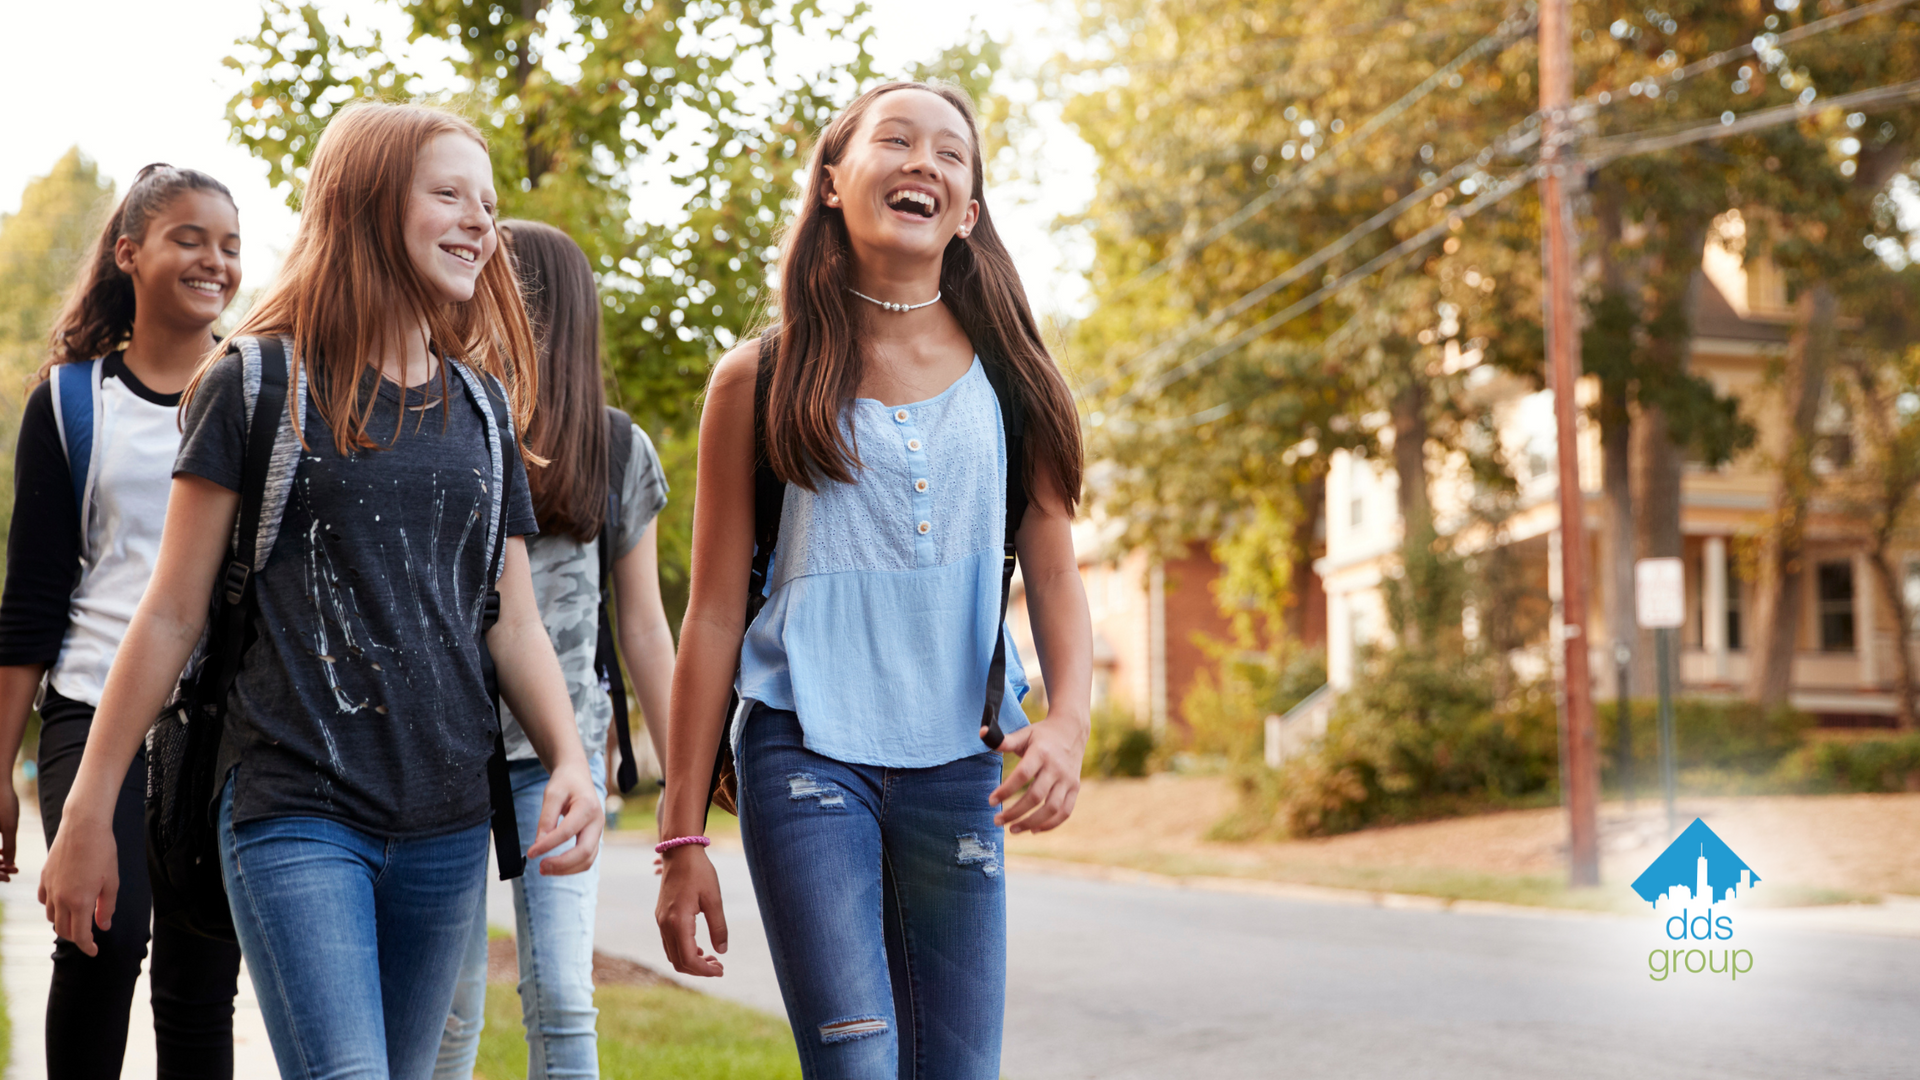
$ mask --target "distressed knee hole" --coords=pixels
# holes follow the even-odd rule
[[[838,809],[845,807],[845,794],[832,783],[819,781],[811,775],[803,774],[794,774],[789,777],[789,798],[796,801],[814,800],[821,809]]]
[[[990,877],[997,876],[1000,871],[999,847],[996,843],[980,840],[977,834],[969,833],[957,836],[956,863],[961,866],[980,866],[984,874]]]
[[[869,1016],[834,1020],[819,1026],[820,1037],[823,1043],[829,1044],[848,1041],[885,1033],[888,1029],[888,1023],[884,1018]]]

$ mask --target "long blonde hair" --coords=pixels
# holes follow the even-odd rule
[[[423,106],[362,103],[342,109],[320,137],[311,162],[299,229],[277,278],[234,334],[287,335],[293,340],[292,366],[305,370],[316,406],[342,455],[379,446],[365,431],[376,401],[358,389],[379,356],[402,349],[401,333],[415,317],[425,322],[431,351],[454,356],[500,379],[506,388],[517,430],[527,430],[537,393],[538,371],[533,337],[507,247],[503,243],[482,270],[472,299],[447,305],[434,298],[406,252],[404,233],[405,215],[418,157],[432,139],[447,132],[468,136],[485,148],[485,139],[471,123],[451,113]],[[189,400],[210,365],[204,365],[187,391]],[[441,366],[442,402],[447,401],[447,371]]]

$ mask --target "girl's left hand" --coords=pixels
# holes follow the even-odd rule
[[[1013,833],[1049,831],[1065,822],[1074,808],[1080,783],[1081,766],[1088,735],[1088,723],[1050,716],[1046,720],[1007,734],[997,752],[1016,755],[1021,759],[1017,767],[989,797],[989,804],[1002,808],[993,820]],[[1003,804],[1024,788],[1026,794],[1009,808]]]
[[[583,760],[562,766],[553,772],[546,786],[535,841],[525,854],[529,860],[537,859],[573,839],[574,847],[540,862],[540,872],[551,877],[579,873],[591,867],[599,851],[604,823],[604,807]]]

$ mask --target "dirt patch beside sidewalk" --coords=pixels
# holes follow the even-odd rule
[[[1155,776],[1139,780],[1090,780],[1083,786],[1073,819],[1053,833],[1009,837],[1009,855],[1105,864],[1179,875],[1216,875],[1559,906],[1617,907],[1631,899],[1622,890],[1666,844],[1664,809],[1658,801],[1639,800],[1631,813],[1619,802],[1602,807],[1603,889],[1596,893],[1565,890],[1566,818],[1558,808],[1513,811],[1371,830],[1336,837],[1283,842],[1225,843],[1205,840],[1208,830],[1234,807],[1236,795],[1226,777]],[[1870,899],[1886,893],[1920,894],[1920,794],[1687,798],[1677,806],[1681,826],[1700,816],[1757,872],[1768,887],[1754,891],[1756,903],[1797,904]]]

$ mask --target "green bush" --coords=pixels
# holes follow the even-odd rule
[[[1814,741],[1783,760],[1777,774],[1782,781],[1796,789],[1812,793],[1834,793],[1838,792],[1881,793],[1920,791],[1920,733],[1855,741]]]
[[[1205,757],[1225,758],[1230,763],[1247,763],[1261,759],[1266,715],[1286,712],[1326,682],[1325,654],[1318,650],[1294,649],[1282,654],[1234,648],[1219,641],[1203,640],[1199,643],[1216,663],[1212,668],[1201,668],[1181,702],[1180,713],[1187,724],[1186,751]]]
[[[1738,780],[1764,777],[1801,746],[1813,719],[1807,714],[1784,706],[1768,711],[1748,701],[1680,698],[1674,702],[1676,770],[1706,779],[1723,778],[1709,785],[1719,790]],[[1657,701],[1633,700],[1628,711],[1632,757],[1632,782],[1637,793],[1657,790],[1660,783]],[[1617,751],[1619,707],[1617,702],[1601,702],[1595,707],[1603,786],[1616,791],[1620,789]]]
[[[1093,712],[1090,737],[1082,765],[1082,776],[1117,777],[1142,777],[1148,775],[1155,763],[1156,739],[1151,729],[1139,724],[1131,714],[1108,703],[1104,703]]]
[[[1477,657],[1443,656],[1397,651],[1371,658],[1364,677],[1336,703],[1325,738],[1267,778],[1248,773],[1242,780],[1242,794],[1280,831],[1293,836],[1328,835],[1393,821],[1417,820],[1539,798],[1557,788],[1557,722],[1552,694],[1545,687],[1528,687],[1497,699],[1497,661]],[[1227,832],[1251,833],[1253,822],[1243,820],[1238,828],[1225,826]]]

